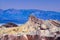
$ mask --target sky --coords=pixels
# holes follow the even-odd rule
[[[60,13],[60,0],[0,0],[0,9],[10,9],[14,8],[15,9],[37,9],[42,10],[55,11],[59,11]]]

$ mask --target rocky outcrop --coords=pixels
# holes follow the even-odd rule
[[[54,37],[39,37],[39,35],[26,35],[16,36],[10,35],[6,35],[2,37],[1,40],[55,40]],[[58,39],[59,39],[59,38],[58,37]]]
[[[1,26],[3,27],[7,27],[5,28],[12,27],[17,27],[18,25],[14,23],[7,23],[3,25]]]
[[[29,32],[33,33],[33,35],[29,34],[19,35],[21,36],[17,35],[6,35],[1,37],[0,40],[60,40],[60,35],[59,37],[60,33],[60,29],[59,31],[60,27],[59,29],[60,25],[60,24],[54,20],[45,20],[39,19],[34,16],[31,15],[29,18],[29,20],[23,25],[22,26],[23,30],[24,28],[23,34],[25,31],[25,29],[28,29]],[[18,26],[17,25],[10,23],[6,24],[9,25],[4,27],[13,27]],[[15,28],[13,28],[13,29],[14,29]],[[17,28],[16,27],[16,29],[17,29]],[[19,27],[19,29],[20,29],[20,28]],[[21,30],[22,32],[22,29]],[[35,32],[34,33],[34,31],[35,31]],[[35,35],[34,36],[34,34],[35,34]]]

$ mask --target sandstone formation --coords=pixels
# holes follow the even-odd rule
[[[4,25],[6,27],[8,27],[3,30],[1,27],[0,30],[0,40],[60,40],[60,22],[59,22],[55,20],[45,20],[39,19],[34,16],[31,15],[29,18],[29,19],[26,23],[19,27],[14,27],[18,25],[8,23],[6,26]],[[12,28],[11,29],[11,27],[12,27]],[[4,35],[4,33],[5,33],[5,34]]]

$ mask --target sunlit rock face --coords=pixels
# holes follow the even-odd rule
[[[30,24],[36,27],[36,26],[40,26],[43,22],[43,20],[38,19],[34,16],[31,15],[29,19],[30,23],[28,24]]]
[[[0,40],[59,40],[60,39],[60,36],[59,35],[60,35],[60,22],[56,21],[56,20],[42,20],[42,19],[38,19],[38,18],[36,18],[35,16],[33,16],[32,15],[29,17],[29,20],[24,24],[22,26],[19,27],[15,27],[15,25],[13,25],[13,27],[12,26],[11,27],[9,26],[9,30],[7,30],[8,29],[8,26],[7,29],[5,28],[6,29],[6,33],[7,35],[4,35],[0,37]],[[18,35],[12,35],[16,33],[18,34],[20,32],[21,34]],[[0,31],[2,30],[3,31],[3,34],[4,34],[5,30],[4,31],[0,28]],[[12,33],[11,32],[9,33],[9,30],[11,30],[12,31]],[[17,30],[17,29],[19,29]],[[1,33],[0,34],[1,35]],[[23,34],[21,35],[21,34]],[[8,31],[8,32],[7,31]]]

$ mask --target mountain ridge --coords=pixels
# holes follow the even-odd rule
[[[23,21],[24,24],[28,19],[30,15],[33,15],[40,19],[48,20],[49,19],[56,20],[60,20],[60,12],[51,11],[47,11],[34,9],[18,9],[20,10],[16,9],[9,9],[5,10],[1,9],[0,12],[0,23],[3,22],[1,23],[5,22],[5,20],[9,20],[8,21],[9,22],[13,21],[12,22],[16,21],[20,22],[20,21]],[[19,21],[17,20],[21,20]],[[7,22],[7,21],[6,21],[6,22]]]

